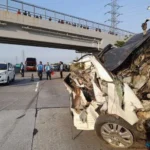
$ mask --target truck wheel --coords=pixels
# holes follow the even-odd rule
[[[95,126],[95,130],[100,140],[100,144],[102,148],[102,150],[126,150],[129,148],[135,147],[136,142],[135,141],[138,136],[138,134],[136,130],[135,131],[134,126],[132,126],[124,120],[121,118],[117,118],[116,116],[108,115],[100,115],[97,120]]]

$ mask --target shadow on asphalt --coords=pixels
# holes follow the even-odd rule
[[[62,78],[53,78],[50,80],[46,80],[48,79],[44,78],[41,80],[38,79],[40,78],[35,78],[34,81],[31,81],[31,79],[17,79],[13,82],[11,82],[8,86],[14,87],[23,86],[31,85],[35,84],[40,81],[49,81],[61,79]],[[7,85],[6,84],[6,86],[7,86]]]
[[[52,77],[51,80],[63,79],[65,78],[55,77],[57,78],[55,78]]]
[[[59,80],[59,79],[62,80],[65,78],[59,78],[61,77],[57,78],[51,78],[51,80],[46,80],[48,79],[44,78],[41,80],[38,79],[40,78],[35,78],[34,81],[31,81],[31,79],[17,79],[13,82],[9,82],[11,83],[9,85],[5,84],[0,84],[0,87],[6,86],[15,87],[22,86],[33,85],[31,84],[36,83],[40,81],[46,81]]]
[[[0,87],[5,86],[14,87],[23,86],[32,85],[32,84],[37,82],[38,80],[39,82],[38,78],[35,78],[34,81],[31,81],[31,79],[17,79],[13,82],[9,82],[11,83],[9,85],[5,84],[0,84]]]

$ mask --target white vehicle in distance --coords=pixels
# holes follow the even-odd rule
[[[14,81],[15,79],[15,70],[12,64],[11,63],[7,63],[3,62],[1,63],[0,61],[0,84],[8,84],[11,82],[9,81]]]

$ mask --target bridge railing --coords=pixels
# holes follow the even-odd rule
[[[3,0],[3,3],[0,2],[0,9],[9,11],[17,13],[19,9],[22,15],[25,13],[26,10],[28,16],[28,12],[30,12],[31,17],[35,17],[41,19],[49,20],[50,21],[57,22],[61,24],[65,24],[73,26],[78,28],[82,28],[88,30],[95,30],[95,32],[105,32],[118,36],[130,37],[130,36],[134,35],[134,33],[124,30],[117,28],[116,27],[115,32],[112,32],[112,30],[111,26],[110,26],[92,21],[81,18],[80,18],[66,14],[52,10],[38,6],[31,4],[18,0]]]

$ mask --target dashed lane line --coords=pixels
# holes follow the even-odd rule
[[[35,90],[35,92],[37,92],[39,87],[39,82],[37,82]]]

